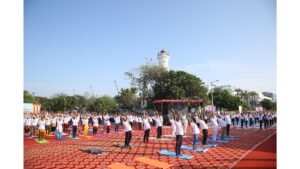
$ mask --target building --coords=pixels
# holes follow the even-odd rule
[[[166,50],[162,49],[157,55],[158,63],[159,61],[159,66],[161,66],[167,69],[168,71],[169,69],[169,60],[170,56],[168,52]]]

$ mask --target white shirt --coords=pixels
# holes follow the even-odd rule
[[[31,124],[31,119],[29,118],[27,119],[25,119],[25,126],[30,126]]]
[[[170,119],[171,126],[174,131],[176,128],[175,121],[172,119]]]
[[[200,127],[203,131],[203,129],[208,129],[208,127],[206,123],[202,120],[200,120]]]
[[[128,120],[129,122],[133,122],[133,116],[132,115],[128,115]]]
[[[58,132],[62,132],[63,126],[62,128],[63,120],[57,120],[57,125],[56,129]]]
[[[158,118],[153,118],[155,121],[156,127],[158,127],[162,126],[161,120]]]
[[[181,122],[179,121],[180,122],[175,121],[176,131],[176,135],[184,135],[183,127]]]
[[[64,124],[68,124],[68,123],[70,120],[70,118],[68,117],[66,117],[63,119],[64,123]]]
[[[45,129],[45,123],[46,123],[44,119],[43,121],[39,121],[38,123],[39,125],[39,129]]]
[[[98,127],[99,126],[98,121],[99,120],[95,117],[91,120],[93,120],[93,125],[94,127]]]
[[[218,123],[219,123],[221,127],[226,127],[226,123],[222,118],[218,118]]]
[[[31,122],[32,127],[33,126],[37,126],[38,119],[32,119]]]
[[[137,121],[138,123],[142,123],[142,118],[141,117],[137,117]]]
[[[120,122],[120,116],[116,116],[118,117],[114,117],[115,124],[119,124]]]
[[[226,115],[225,117],[225,121],[227,125],[231,125],[231,120],[229,115]]]
[[[150,124],[148,120],[149,119],[143,119],[144,130],[150,129]]]
[[[187,125],[188,123],[188,121],[186,117],[186,114],[185,114],[183,115],[182,116],[182,120],[184,125]]]
[[[193,134],[199,134],[200,132],[199,128],[198,127],[196,124],[197,123],[191,123],[191,127],[192,127]]]
[[[72,125],[74,126],[78,126],[79,121],[79,117],[75,118],[72,118]]]
[[[105,125],[108,126],[112,125],[111,124],[109,118],[108,114],[107,116],[106,114],[104,117],[103,115]]]
[[[217,128],[218,126],[217,120],[213,118],[210,119],[211,125],[213,128]]]
[[[82,121],[83,125],[87,125],[89,120],[87,119],[82,119]]]
[[[132,129],[130,123],[129,125],[129,121],[124,121],[123,124],[125,133],[126,132],[133,130]]]

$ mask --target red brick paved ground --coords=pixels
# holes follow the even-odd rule
[[[248,154],[240,161],[234,166],[235,169],[250,168],[254,169],[255,168],[276,168],[276,160],[277,162],[276,155],[276,134],[274,134],[268,139],[264,142],[258,146],[252,151]]]
[[[238,135],[241,137],[215,148],[209,148],[209,151],[205,153],[200,153],[184,150],[182,150],[182,154],[194,155],[194,158],[189,160],[179,159],[172,157],[163,156],[156,153],[160,150],[166,149],[174,152],[175,139],[168,141],[150,140],[150,143],[145,144],[139,139],[143,137],[143,131],[134,130],[131,143],[133,143],[135,147],[132,149],[124,149],[116,147],[112,147],[112,143],[123,143],[124,139],[124,133],[114,134],[116,133],[106,134],[102,134],[98,137],[84,138],[80,136],[80,140],[73,140],[63,136],[64,141],[58,141],[53,137],[45,137],[49,142],[45,144],[36,143],[33,139],[24,138],[24,169],[69,169],[90,169],[95,168],[99,169],[104,168],[109,168],[106,166],[117,162],[134,168],[147,169],[154,169],[155,167],[133,160],[136,158],[142,156],[168,163],[173,165],[172,169],[220,168],[230,168],[246,154],[251,149],[276,132],[276,129],[271,129],[260,131],[256,128],[243,130],[232,128],[231,133],[234,135]],[[97,156],[80,151],[79,148],[92,147],[104,149],[110,151],[109,154]],[[183,145],[191,146],[192,137],[184,137]],[[163,127],[163,135],[170,135],[170,127]],[[155,128],[152,128],[150,137],[156,137],[156,132]],[[209,134],[212,132],[209,129]]]

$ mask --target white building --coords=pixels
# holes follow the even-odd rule
[[[170,56],[168,52],[166,50],[162,49],[157,55],[158,63],[159,61],[159,66],[165,67],[168,71],[169,69],[169,60]]]

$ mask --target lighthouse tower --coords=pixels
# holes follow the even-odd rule
[[[168,52],[165,50],[163,49],[158,53],[157,58],[159,62],[159,66],[161,66],[165,68],[169,71],[169,62],[168,64],[170,56]]]

